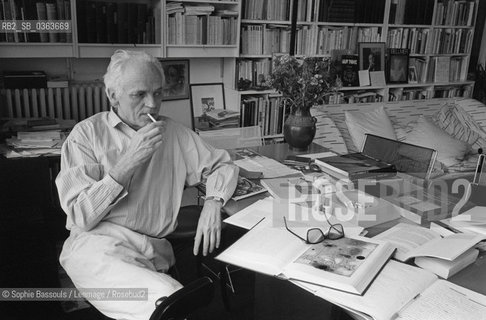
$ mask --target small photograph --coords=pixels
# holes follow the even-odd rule
[[[165,60],[161,59],[160,61],[164,72],[165,83],[163,89],[163,96],[162,100],[170,100],[189,99],[189,60]]]
[[[359,70],[368,70],[369,72],[376,71],[385,71],[385,43],[364,43],[360,42],[358,45],[359,49]]]
[[[416,68],[415,66],[409,66],[409,71],[408,82],[413,84],[418,83],[417,73]]]

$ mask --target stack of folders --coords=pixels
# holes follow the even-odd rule
[[[387,241],[397,247],[394,258],[403,262],[413,258],[416,265],[432,272],[445,279],[450,277],[475,261],[478,255],[479,251],[474,248],[478,243],[486,239],[486,235],[460,233],[456,234],[450,234],[444,237],[436,231],[412,224],[401,223],[374,237],[381,240]]]

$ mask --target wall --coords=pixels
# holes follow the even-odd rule
[[[40,70],[45,72],[50,76],[63,76],[71,78],[76,81],[92,81],[97,80],[101,81],[104,73],[109,62],[109,58],[83,59],[48,58],[26,59],[22,59],[0,59],[0,71],[13,70],[19,71],[30,70]],[[206,58],[199,58],[195,59],[190,59],[190,83],[203,83],[224,82],[228,83],[228,87],[232,87],[232,79],[223,81],[228,71],[234,64],[234,59]],[[191,114],[191,104],[189,99],[182,100],[164,101],[162,107],[162,113],[182,123],[188,127],[192,127]],[[236,109],[237,105],[230,90],[228,90],[227,106],[231,109]]]

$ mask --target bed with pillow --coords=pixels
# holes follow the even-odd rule
[[[482,148],[486,149],[486,106],[477,100],[466,98],[443,98],[439,99],[356,104],[326,105],[312,108],[313,115],[317,118],[317,131],[314,142],[341,154],[351,152],[361,151],[365,133],[369,133],[435,149],[438,151],[436,164],[432,176],[434,180],[448,180],[460,177],[471,179],[475,168],[478,156],[478,149]]]

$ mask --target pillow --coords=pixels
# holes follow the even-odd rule
[[[313,143],[329,148],[332,151],[339,154],[344,154],[348,153],[346,145],[341,133],[332,119],[328,117],[326,112],[319,110],[313,107],[311,110],[312,115],[316,118],[316,134],[314,138]]]
[[[361,151],[365,141],[365,134],[368,133],[387,138],[395,140],[397,139],[392,123],[385,111],[384,107],[382,106],[370,112],[349,111],[345,111],[345,121],[351,137],[355,146]]]
[[[437,126],[430,120],[422,116],[420,116],[416,123],[413,130],[407,135],[404,141],[405,142],[431,148],[437,150],[437,160],[439,161],[448,167],[458,163],[464,159],[470,148],[466,142],[455,139],[446,132]]]
[[[480,136],[478,132],[474,131],[474,120],[461,107],[454,103],[450,103],[452,104],[447,104],[440,109],[432,118],[435,124],[453,137],[459,140],[466,142],[471,145],[472,145],[477,141]]]

